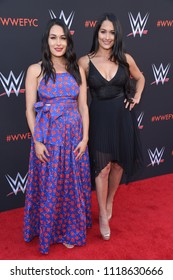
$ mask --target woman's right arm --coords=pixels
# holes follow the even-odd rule
[[[36,103],[37,99],[37,91],[39,80],[38,75],[41,79],[41,76],[39,76],[41,72],[41,66],[38,64],[33,64],[28,68],[25,82],[26,96],[26,116],[29,128],[31,132],[32,136],[34,136],[34,131],[35,121],[36,113],[35,115],[34,104]],[[49,155],[48,151],[46,147],[43,143],[37,141],[33,138],[35,145],[35,149],[36,155],[39,159],[39,160],[43,162],[48,161],[47,155],[48,157]]]
[[[29,128],[31,132],[31,133],[33,137],[34,131],[35,119],[35,115],[34,104],[36,103],[37,99],[38,78],[41,70],[41,68],[39,64],[33,64],[28,68],[25,82],[26,98],[26,116]]]

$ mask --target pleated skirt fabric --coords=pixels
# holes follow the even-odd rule
[[[123,168],[126,175],[126,181],[130,180],[130,178],[143,164],[142,148],[138,126],[137,121],[134,110],[130,111],[125,107],[124,100],[124,96],[118,98],[99,100],[95,99],[91,102],[90,109],[90,120],[89,143],[89,147],[91,170],[93,182],[95,178],[106,165],[110,162],[117,162]]]

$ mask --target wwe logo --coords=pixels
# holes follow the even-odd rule
[[[19,95],[20,89],[24,76],[24,72],[22,71],[18,77],[16,78],[11,70],[9,75],[8,78],[4,78],[6,77],[0,72],[0,80],[4,88],[6,93],[8,96],[9,97],[11,93],[15,93],[17,97]]]
[[[75,12],[73,11],[71,12],[68,18],[66,18],[64,13],[62,9],[59,17],[59,19],[63,19],[64,22],[68,27],[70,29],[72,22],[73,21]],[[53,18],[57,18],[57,17],[52,10],[49,10],[50,17],[53,19]]]
[[[155,79],[155,82],[150,83],[152,84],[156,83],[158,85],[159,82],[161,82],[163,86],[164,82],[168,82],[169,80],[169,78],[166,78],[167,75],[170,68],[171,64],[168,64],[164,70],[164,68],[162,62],[158,70],[154,64],[152,64],[152,67]]]
[[[23,179],[19,173],[17,173],[17,175],[15,179],[12,178],[8,175],[5,176],[13,191],[14,192],[7,194],[10,195],[14,193],[16,196],[18,192],[21,191],[24,193],[26,188],[28,173],[26,174],[24,178]]]
[[[144,112],[140,112],[142,113],[138,116],[137,120],[138,124],[138,128],[141,129],[143,128],[143,125],[141,124],[144,116]]]
[[[149,13],[148,12],[142,20],[141,15],[139,11],[136,18],[136,20],[133,16],[131,12],[128,13],[130,22],[134,38],[135,37],[137,33],[138,34],[139,34],[141,38],[142,36],[142,34],[147,34],[148,30],[144,30],[146,24],[149,17]],[[132,34],[132,33],[131,33],[126,36],[131,36]]]
[[[162,159],[162,158],[165,148],[166,147],[162,147],[162,149],[160,151],[156,148],[153,153],[150,149],[148,149],[148,153],[150,158],[151,164],[147,165],[149,166],[152,165],[153,167],[156,163],[158,165],[165,160]]]

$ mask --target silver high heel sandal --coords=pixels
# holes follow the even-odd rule
[[[99,219],[100,231],[102,239],[108,241],[109,240],[111,236],[111,232],[109,226],[108,224],[108,230],[105,230],[101,229],[101,220],[100,222],[101,218],[100,216]]]
[[[74,245],[69,244],[65,243],[62,244],[67,248],[70,249],[74,248]]]

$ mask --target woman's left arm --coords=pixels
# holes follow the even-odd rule
[[[129,54],[126,54],[127,63],[129,64],[130,75],[136,80],[136,85],[135,94],[133,98],[132,99],[132,103],[128,104],[126,104],[126,108],[129,104],[129,108],[131,110],[134,106],[140,102],[141,97],[144,87],[145,83],[145,79],[143,74],[142,73],[139,69],[134,60]],[[129,103],[128,101],[127,103]]]
[[[82,82],[80,86],[80,92],[78,98],[78,105],[79,111],[81,115],[82,119],[83,131],[83,136],[81,141],[78,145],[74,151],[74,152],[78,152],[76,158],[76,159],[81,158],[81,157],[84,153],[86,149],[88,141],[89,120],[88,106],[87,103],[87,86],[85,73],[82,67],[80,67],[80,71],[81,77]]]

